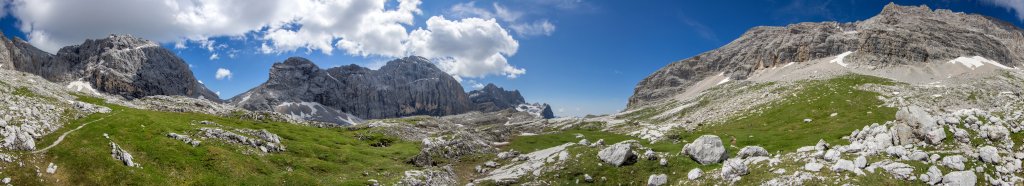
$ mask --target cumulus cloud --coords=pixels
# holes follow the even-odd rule
[[[222,68],[218,68],[215,75],[215,79],[219,80],[228,79],[232,78],[232,73],[230,70]]]
[[[981,1],[994,5],[1006,8],[1015,12],[1017,16],[1020,20],[1024,21],[1024,1],[1018,0],[981,0]]]
[[[418,29],[411,32],[408,45],[412,53],[429,58],[441,58],[438,62],[440,68],[454,75],[464,77],[482,77],[489,75],[496,74],[514,78],[525,73],[524,69],[514,67],[509,64],[505,56],[515,55],[519,45],[515,39],[493,19],[468,18],[460,20],[449,20],[442,16],[435,16],[428,19],[426,29]]]
[[[295,50],[301,48],[312,50],[319,50],[325,54],[331,54],[335,47],[345,49],[347,54],[362,56],[376,55],[385,56],[400,56],[405,54],[403,43],[408,37],[408,33],[404,25],[412,25],[414,16],[420,13],[418,6],[421,2],[417,0],[400,0],[397,9],[388,10],[385,6],[386,0],[355,0],[351,1],[313,1],[301,4],[297,11],[307,12],[298,16],[295,20],[270,26],[263,38],[269,42],[261,47],[262,52],[269,53]]]
[[[205,38],[209,36],[240,35],[267,24],[288,19],[290,13],[283,6],[289,4],[284,0],[219,0],[203,1],[181,0],[78,0],[74,1],[54,0],[13,0],[10,4],[10,14],[19,19],[19,28],[27,35],[30,43],[48,52],[54,52],[63,46],[80,43],[87,38],[100,38],[112,33],[127,33],[161,42],[172,42],[183,38],[192,39]]]
[[[175,48],[183,49],[191,45],[210,51],[210,60],[220,59],[222,53],[233,59],[235,52],[226,45],[213,41],[213,37],[226,37],[239,40],[254,39],[259,47],[255,48],[256,53],[272,54],[302,50],[309,52],[318,51],[329,55],[339,50],[348,55],[367,57],[401,57],[409,55],[420,55],[436,60],[438,65],[456,77],[483,77],[489,75],[502,75],[513,78],[525,73],[524,69],[512,66],[507,60],[518,49],[518,43],[495,19],[518,21],[523,14],[493,3],[493,11],[487,10],[451,20],[441,16],[433,16],[426,20],[426,28],[411,28],[417,25],[414,19],[421,14],[421,0],[146,0],[7,0],[10,4],[10,14],[19,20],[18,28],[26,34],[30,43],[44,50],[52,53],[64,46],[77,44],[88,38],[101,38],[113,33],[126,33],[163,43],[174,43]],[[518,26],[516,32],[549,33],[553,28],[547,30],[542,22],[539,26]],[[467,4],[467,12],[475,11],[473,4]]]

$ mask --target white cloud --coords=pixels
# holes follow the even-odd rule
[[[345,50],[347,54],[362,56],[376,55],[387,56],[401,56],[405,54],[403,43],[408,37],[408,33],[404,25],[412,25],[414,16],[422,11],[417,6],[422,3],[418,0],[400,0],[396,9],[385,9],[386,0],[353,0],[351,1],[309,1],[298,6],[296,11],[305,12],[292,21],[271,25],[262,39],[270,41],[267,47],[260,48],[262,52],[276,52],[291,51],[301,48],[309,50],[319,50],[326,54],[331,54],[335,47]]]
[[[427,22],[427,28],[414,30],[410,34],[409,48],[413,54],[436,59],[441,58],[437,62],[440,68],[456,76],[477,78],[495,74],[513,78],[525,73],[524,69],[513,67],[507,61],[506,56],[514,55],[518,48],[518,42],[493,19],[486,20],[477,18],[468,18],[455,21],[446,19],[442,16],[433,16]]]
[[[1020,0],[981,0],[981,1],[994,5],[1006,8],[1015,12],[1017,17],[1021,20],[1024,21],[1024,1]]]
[[[543,21],[539,21],[532,23],[528,24],[522,23],[514,23],[509,27],[521,36],[549,36],[556,30],[555,26],[546,20],[541,20]]]
[[[268,24],[290,19],[292,13],[286,0],[217,0],[203,1],[181,0],[79,0],[75,1],[55,0],[13,0],[10,5],[10,13],[20,21],[18,28],[27,33],[29,41],[34,45],[48,52],[54,52],[62,46],[81,43],[85,38],[99,38],[116,33],[126,33],[161,42],[172,42],[183,39],[197,39],[215,36],[240,35]]]
[[[421,0],[157,0],[7,0],[10,4],[10,13],[19,20],[18,28],[27,33],[30,43],[53,54],[61,47],[80,43],[88,38],[101,38],[114,33],[126,33],[163,43],[174,43],[175,48],[183,49],[193,45],[211,52],[210,60],[220,59],[222,53],[233,59],[234,54],[228,46],[214,41],[212,37],[227,37],[238,40],[254,39],[259,47],[247,49],[260,53],[269,54],[300,50],[333,54],[337,48],[349,55],[358,56],[401,57],[409,55],[420,55],[433,59],[439,59],[438,65],[456,77],[483,77],[489,75],[502,75],[513,78],[525,73],[525,69],[513,67],[507,60],[518,48],[518,43],[495,19],[506,21],[519,21],[523,14],[495,3],[491,5],[494,11],[483,10],[469,15],[476,16],[450,20],[440,16],[433,16],[426,20],[426,28],[413,28],[416,24],[414,18],[421,14]],[[547,30],[542,22],[539,27],[526,27],[516,32],[534,31],[541,33],[553,32],[553,25]],[[471,3],[464,7],[469,11],[476,7]]]
[[[474,89],[481,89],[485,87],[485,85],[474,80],[469,80],[461,83],[467,83]]]
[[[533,21],[533,23],[520,21],[524,14],[523,12],[510,9],[496,2],[492,4],[493,11],[483,8],[476,7],[476,3],[472,1],[470,2],[457,4],[452,6],[446,13],[448,15],[457,18],[467,18],[476,17],[486,19],[494,18],[510,25],[509,28],[516,32],[520,36],[528,37],[529,36],[550,36],[555,30],[555,25],[546,20]]]
[[[222,68],[218,68],[216,72],[215,77],[217,80],[221,80],[226,79],[224,78],[231,79],[232,77],[232,73],[230,70]]]

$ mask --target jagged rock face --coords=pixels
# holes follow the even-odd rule
[[[987,16],[959,13],[941,9],[934,11],[925,6],[918,7],[889,4],[877,15],[867,20],[850,23],[825,22],[792,24],[785,27],[769,27],[765,26],[752,28],[737,39],[720,48],[669,64],[640,82],[629,102],[628,108],[635,108],[657,102],[671,97],[706,77],[722,73],[732,79],[745,79],[756,70],[787,64],[834,56],[849,51],[857,51],[846,58],[853,58],[860,64],[881,67],[951,60],[963,56],[980,56],[1002,63],[1007,66],[1016,66],[1024,63],[1024,32],[1011,24]]]
[[[550,119],[555,117],[552,110],[550,105],[546,104],[536,103],[530,104],[520,104],[514,108],[518,111],[528,113],[536,117],[546,119]]]
[[[518,90],[507,91],[493,84],[488,84],[482,89],[469,92],[469,97],[474,106],[475,111],[489,112],[498,111],[515,107],[526,102]]]
[[[184,61],[167,49],[160,47],[157,43],[128,35],[112,35],[106,38],[94,40],[86,40],[83,44],[64,47],[55,55],[44,52],[17,38],[12,41],[3,37],[0,49],[0,64],[4,64],[2,68],[8,68],[35,74],[55,82],[85,81],[97,90],[131,99],[155,95],[180,95],[192,97],[201,97],[219,101],[218,96],[196,80],[193,74]]]
[[[294,57],[273,66],[268,81],[261,85],[231,99],[232,103],[246,109],[255,110],[268,110],[287,102],[313,102],[363,118],[375,119],[419,115],[431,115],[435,116],[459,114],[469,111],[472,107],[467,95],[456,80],[422,57],[408,57],[391,61],[377,71],[353,65],[332,68],[323,70],[305,58]]]

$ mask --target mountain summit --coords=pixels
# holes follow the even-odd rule
[[[172,52],[151,41],[127,35],[111,35],[107,38],[86,40],[83,44],[64,47],[55,55],[44,52],[20,39],[9,40],[3,37],[0,49],[0,68],[8,68],[35,74],[54,82],[69,83],[88,86],[99,91],[132,99],[155,95],[179,95],[191,97],[200,97],[213,100],[219,100],[217,95],[209,90],[196,79],[186,63]]]
[[[1024,63],[1024,32],[1011,24],[987,16],[954,12],[942,9],[932,10],[926,6],[902,6],[890,3],[877,15],[867,20],[849,23],[830,22],[793,24],[783,27],[766,26],[754,27],[735,40],[724,46],[665,66],[641,81],[636,87],[633,95],[629,100],[628,108],[635,108],[669,98],[682,92],[702,79],[718,74],[733,79],[745,79],[758,70],[834,56],[850,52],[848,58],[856,59],[859,66],[886,67],[927,63],[944,62],[964,56],[980,56],[1007,66],[1018,66]]]
[[[463,113],[471,109],[471,105],[460,84],[453,78],[422,57],[408,57],[394,60],[389,62],[378,70],[373,70],[355,65],[342,66],[323,70],[305,58],[294,57],[273,65],[269,79],[264,83],[230,100],[234,104],[250,110],[272,110],[278,107],[292,103],[314,103],[336,109],[341,112],[350,113],[361,118],[374,119],[418,115],[433,115],[437,116]]]

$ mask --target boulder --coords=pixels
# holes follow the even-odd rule
[[[996,163],[1000,162],[1000,157],[998,153],[998,149],[996,147],[990,146],[984,146],[980,148],[979,149],[979,157],[983,162],[990,163]]]
[[[942,177],[942,184],[950,186],[972,186],[976,185],[977,181],[977,177],[973,172],[969,171],[954,171],[956,172],[951,172]]]
[[[910,155],[910,152],[903,148],[899,146],[891,146],[886,149],[886,153],[890,155],[890,156],[899,157],[901,158]]]
[[[999,125],[985,125],[980,127],[979,133],[980,137],[989,139],[990,141],[997,142],[1001,142],[1009,137],[1010,133],[1009,129],[1003,126]]]
[[[914,169],[912,166],[902,163],[894,162],[881,166],[885,171],[889,173],[894,177],[900,179],[907,179],[913,177],[913,173]]]
[[[115,143],[110,141],[110,145],[112,149],[111,154],[113,158],[117,160],[122,161],[123,164],[129,167],[138,167],[141,165],[139,165],[134,162],[133,163],[133,158],[131,154],[130,154]]]
[[[827,142],[822,139],[820,139],[818,143],[815,146],[815,150],[822,151],[828,150],[830,147],[830,146]]]
[[[914,136],[913,131],[914,129],[910,126],[904,123],[899,123],[892,127],[894,138],[894,144],[900,145],[913,144],[917,143],[919,141]]]
[[[668,179],[667,175],[663,174],[659,174],[655,175],[653,174],[649,176],[647,183],[648,186],[659,186],[667,184],[668,180]]]
[[[696,168],[692,169],[688,172],[687,177],[690,180],[695,180],[701,177],[703,173],[703,171],[699,168]]]
[[[769,155],[768,151],[763,148],[764,147],[754,146],[747,146],[743,148],[742,148],[737,155],[738,158],[745,158],[763,156],[767,156]]]
[[[938,167],[933,165],[933,166],[929,167],[927,173],[922,175],[921,178],[922,181],[926,182],[930,185],[935,185],[940,182],[942,181],[942,179],[943,175],[941,171]]]
[[[906,123],[912,130],[913,136],[919,139],[927,142],[931,144],[940,144],[942,140],[946,137],[942,126],[938,125],[937,120],[922,108],[917,106],[911,106],[907,107],[903,107],[898,110],[896,114],[896,120],[902,123]],[[911,144],[910,141],[904,142],[902,138],[900,142],[902,144]]]
[[[498,166],[499,164],[496,162],[492,161],[488,161],[484,163],[484,166],[491,168],[494,168]]]
[[[823,164],[814,162],[810,162],[810,163],[805,164],[804,169],[808,171],[815,172],[817,172],[821,170],[824,166]]]
[[[644,158],[648,160],[657,160],[658,158],[656,154],[653,150],[649,149],[647,149],[644,154]]]
[[[514,158],[518,156],[519,154],[519,152],[514,150],[510,150],[510,151],[498,153],[497,156],[498,159],[503,159],[501,160],[507,159]]]
[[[909,155],[905,157],[907,160],[922,161],[927,161],[929,157],[928,154],[922,151],[915,151]]]
[[[854,161],[854,165],[858,168],[865,168],[867,165],[867,161],[865,156],[858,156]]]
[[[841,155],[839,151],[834,149],[829,149],[831,150],[827,150],[822,158],[828,161],[835,161],[839,160],[840,156]]]
[[[725,179],[732,180],[744,175],[749,174],[748,168],[741,159],[733,158],[734,159],[729,159],[724,162],[722,169],[721,176]]]
[[[637,141],[633,140],[627,140],[614,144],[599,151],[598,156],[603,162],[610,164],[614,166],[620,166],[632,164],[636,162],[637,158],[636,154],[633,153],[632,149],[632,145],[638,143]]]
[[[688,155],[692,159],[703,165],[718,163],[723,161],[728,158],[728,156],[721,140],[718,136],[712,135],[704,135],[695,140],[695,141],[684,146],[682,153]]]
[[[836,162],[830,169],[837,172],[847,171],[855,173],[859,175],[863,175],[864,173],[860,169],[856,167],[854,162],[847,160],[840,159],[836,161]]]
[[[589,147],[595,147],[604,145],[604,139],[598,139],[598,140],[590,144]]]

